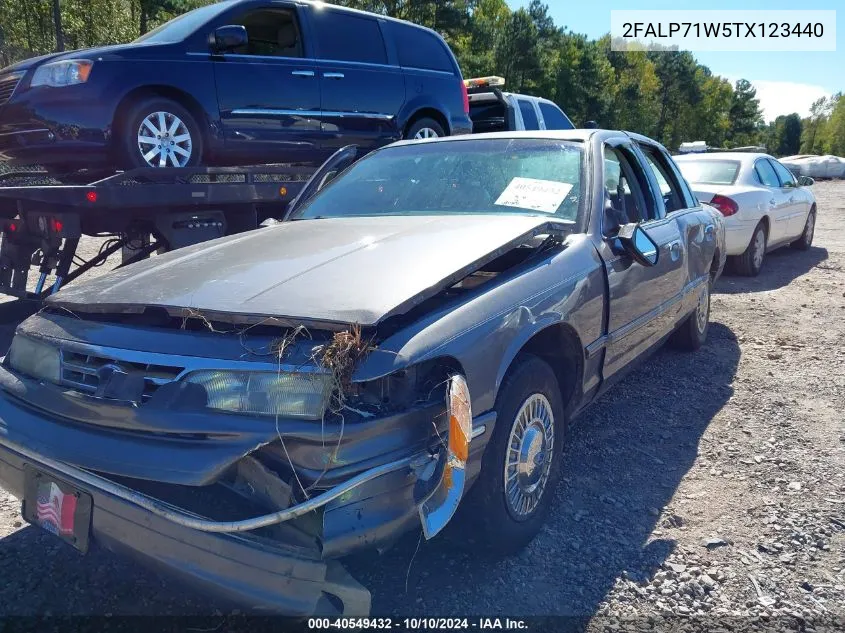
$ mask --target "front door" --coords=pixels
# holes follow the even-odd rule
[[[803,232],[810,205],[808,198],[798,185],[797,179],[789,170],[776,160],[770,160],[771,163],[777,174],[781,184],[781,190],[785,196],[788,196],[789,206],[789,213],[786,231],[786,239],[794,239],[800,236]]]
[[[630,143],[606,145],[604,152],[604,187],[605,201],[602,231],[604,238],[599,250],[605,265],[609,286],[608,338],[603,371],[606,381],[655,344],[673,327],[677,314],[679,293],[683,285],[683,274],[687,253],[677,222],[664,216],[663,209],[655,200],[641,162]],[[620,225],[638,222],[659,248],[658,261],[654,266],[646,266],[635,261],[621,249],[614,237]]]
[[[349,144],[355,144],[367,151],[401,138],[397,117],[405,98],[405,80],[400,66],[389,64],[380,20],[374,16],[360,15],[333,10],[327,6],[320,10],[310,12],[309,19],[316,38],[317,50],[316,68],[321,88],[322,122],[322,148],[329,153]]]
[[[225,141],[226,163],[288,162],[319,159],[320,111],[320,86],[313,58],[309,57],[302,34],[296,8],[280,3],[270,8],[248,10],[231,22],[245,26],[248,36],[248,45],[243,49],[216,56],[214,64],[218,98]]]
[[[773,163],[766,158],[760,158],[755,163],[755,171],[757,178],[765,188],[769,198],[766,202],[768,206],[767,213],[770,219],[767,240],[768,244],[774,244],[782,241],[787,238],[789,230],[789,224],[793,203],[790,199],[791,192],[782,188],[780,181],[774,168]]]

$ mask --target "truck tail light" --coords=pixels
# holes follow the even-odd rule
[[[731,198],[716,194],[709,204],[719,210],[723,216],[728,217],[736,214],[739,210],[738,204]]]
[[[470,106],[469,101],[468,90],[466,85],[464,81],[460,81],[463,103],[464,113],[468,115],[470,112]]]
[[[21,230],[21,225],[19,220],[12,220],[7,223],[4,230],[8,233],[17,233]]]

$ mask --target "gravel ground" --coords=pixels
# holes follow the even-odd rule
[[[663,349],[581,417],[570,429],[563,478],[550,519],[539,537],[519,556],[499,561],[475,558],[463,545],[472,536],[457,519],[433,542],[421,542],[412,534],[384,555],[358,556],[348,562],[349,571],[373,591],[373,614],[397,616],[494,616],[574,615],[591,630],[615,630],[630,622],[658,626],[664,616],[675,622],[727,622],[727,629],[758,621],[763,628],[800,628],[810,621],[817,629],[845,629],[845,253],[845,182],[819,182],[814,188],[820,211],[814,247],[805,253],[784,249],[770,255],[758,279],[724,276],[717,284],[712,306],[712,327],[706,347],[692,356]],[[67,614],[230,614],[230,609],[96,548],[84,557],[47,534],[21,523],[18,500],[0,490],[0,615]],[[5,345],[24,309],[17,302],[0,305],[0,343]],[[84,246],[95,251],[99,242],[90,239]]]

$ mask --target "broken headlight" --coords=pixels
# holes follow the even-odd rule
[[[60,351],[57,347],[30,337],[15,335],[12,341],[7,357],[9,365],[14,371],[40,380],[44,380],[59,384],[61,376],[61,358]]]
[[[191,372],[181,380],[188,383],[201,386],[205,389],[208,408],[226,412],[317,420],[322,418],[332,391],[332,376],[328,374],[310,373],[210,370]]]

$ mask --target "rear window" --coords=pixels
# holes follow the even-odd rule
[[[534,109],[533,105],[530,101],[522,99],[518,99],[518,103],[526,130],[539,130],[539,120]]]
[[[441,71],[453,73],[454,69],[451,57],[447,51],[444,43],[434,34],[422,29],[398,23],[392,23],[391,26],[394,30],[394,38],[398,52],[399,62],[402,67],[416,68]]]
[[[540,102],[539,107],[545,123],[546,129],[553,130],[565,130],[574,129],[574,126],[558,107],[553,104],[544,102]]]
[[[387,60],[385,45],[378,22],[373,19],[339,11],[325,10],[313,11],[311,15],[315,27],[321,58],[328,60],[386,64]]]
[[[508,129],[507,122],[507,116],[504,105],[497,101],[489,102],[470,103],[470,117],[473,123],[473,132],[478,133],[485,132],[504,131]]]
[[[691,183],[726,185],[731,185],[735,183],[740,166],[740,161],[724,160],[677,160],[676,162],[685,179]]]

